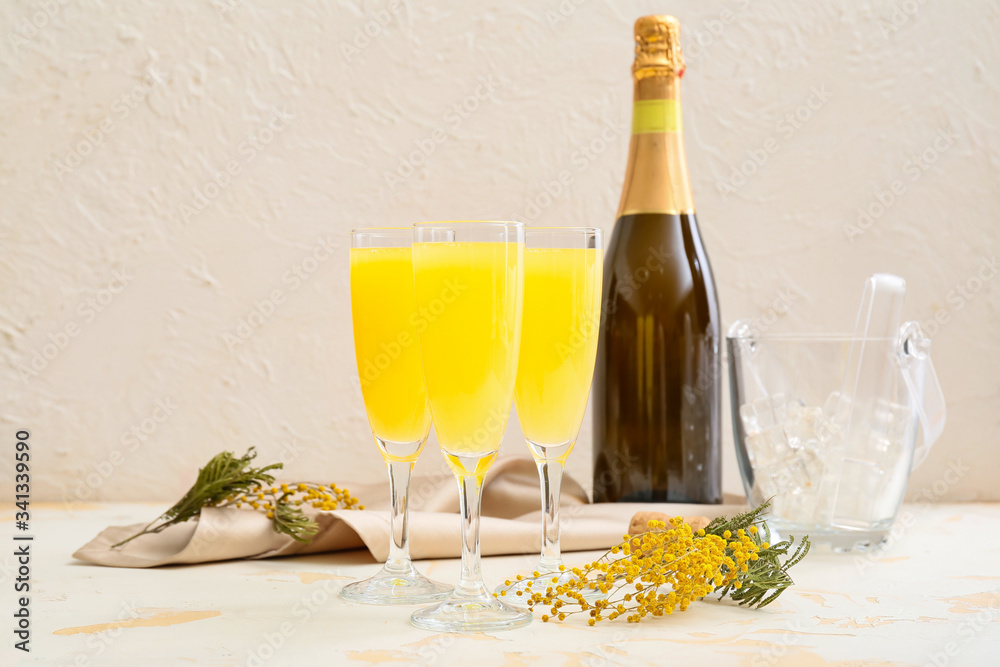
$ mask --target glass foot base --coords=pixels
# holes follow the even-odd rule
[[[467,597],[455,595],[437,605],[416,611],[411,615],[411,621],[416,627],[439,632],[485,632],[507,630],[522,627],[530,623],[533,615],[528,610],[511,606],[487,594],[482,597]]]
[[[452,593],[453,587],[428,579],[411,566],[408,571],[396,572],[383,569],[373,577],[344,586],[340,592],[340,597],[349,601],[367,604],[381,605],[402,604],[425,604],[445,599]]]
[[[855,529],[843,527],[834,527],[827,525],[805,525],[776,520],[768,522],[772,532],[772,544],[784,539],[791,535],[799,538],[804,535],[808,535],[812,543],[816,545],[828,544],[835,553],[861,553],[880,550],[887,542],[889,538],[889,531],[887,527],[874,527],[867,529]]]
[[[541,572],[539,577],[527,577],[520,580],[511,580],[509,585],[505,583],[498,586],[494,591],[497,596],[505,601],[516,604],[525,604],[533,592],[545,593],[549,587],[554,588],[575,578],[570,571]],[[588,602],[593,602],[607,595],[598,590],[585,589],[580,592]],[[577,602],[572,598],[564,595],[558,597],[566,602]]]

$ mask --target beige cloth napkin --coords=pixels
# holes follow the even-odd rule
[[[366,547],[379,562],[388,556],[390,533],[387,484],[347,487],[366,504],[367,510],[311,511],[320,528],[311,542],[304,544],[273,531],[270,520],[260,512],[231,508],[204,508],[199,519],[172,526],[161,533],[143,536],[115,550],[109,546],[141,530],[146,523],[109,527],[73,554],[76,559],[97,565],[141,568],[172,564],[185,564],[245,558],[262,558],[333,551]],[[541,515],[537,472],[533,460],[522,458],[498,458],[484,484],[481,548],[484,555],[535,553],[541,549]],[[566,475],[563,480],[561,502],[561,547],[566,551],[605,549],[621,541],[636,511],[653,510],[681,516],[702,515],[712,518],[740,509],[739,505],[614,504],[587,504],[586,495],[578,483]],[[456,557],[461,555],[459,508],[457,484],[450,473],[412,478],[410,489],[410,549],[413,559]]]

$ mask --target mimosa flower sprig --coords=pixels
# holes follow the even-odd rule
[[[283,463],[274,463],[257,469],[250,464],[256,456],[255,448],[251,447],[241,458],[230,452],[222,452],[211,459],[199,472],[196,482],[178,502],[139,532],[111,546],[115,549],[143,535],[158,533],[169,527],[198,517],[204,507],[233,507],[261,511],[272,521],[275,532],[288,535],[297,541],[309,542],[318,530],[318,524],[301,510],[303,504],[320,510],[353,509],[363,510],[364,506],[346,489],[340,489],[336,484],[322,485],[312,483],[282,484],[275,485],[275,479],[268,471],[283,469]]]
[[[640,622],[644,617],[670,615],[676,608],[684,612],[691,602],[717,591],[721,598],[728,596],[742,605],[759,608],[772,602],[793,583],[787,571],[806,556],[811,546],[807,535],[788,558],[794,538],[771,545],[770,532],[762,517],[770,505],[769,501],[752,510],[729,519],[717,518],[706,527],[695,532],[679,517],[664,521],[650,521],[647,532],[631,536],[625,535],[622,542],[608,551],[598,560],[559,576],[535,572],[527,581],[527,591],[516,592],[532,610],[548,610],[541,620],[564,620],[572,614],[589,614],[588,624],[624,617],[629,622]],[[598,592],[605,596],[588,603],[584,591]]]

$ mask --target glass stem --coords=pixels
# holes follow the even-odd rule
[[[390,479],[391,507],[390,511],[391,537],[389,554],[383,569],[393,572],[408,572],[412,567],[409,553],[408,540],[408,493],[411,473],[415,463],[411,461],[386,461]]]
[[[472,475],[463,475],[458,478],[462,521],[462,569],[460,581],[455,590],[456,595],[466,597],[481,597],[489,595],[482,580],[479,532],[480,522],[482,476]]]
[[[550,571],[557,571],[562,563],[560,546],[559,511],[561,488],[564,465],[560,459],[536,459],[541,485],[541,498],[543,514],[543,538],[541,554],[538,566],[539,570]]]

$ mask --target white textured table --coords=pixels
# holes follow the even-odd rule
[[[412,607],[387,608],[348,604],[336,597],[341,585],[377,570],[367,551],[141,570],[103,568],[74,562],[69,555],[107,525],[146,521],[163,509],[163,505],[107,504],[67,510],[61,506],[34,505],[32,516],[31,654],[15,650],[10,626],[17,569],[12,548],[3,547],[2,589],[4,628],[0,665],[149,665],[192,664],[217,665],[435,665],[472,664],[476,667],[545,665],[848,665],[876,663],[912,665],[1000,665],[1000,504],[971,504],[904,507],[910,529],[897,522],[901,534],[889,548],[871,557],[844,556],[816,550],[792,571],[797,584],[769,607],[757,612],[714,601],[693,604],[687,612],[634,624],[616,622],[587,627],[583,619],[544,624],[537,620],[524,629],[490,635],[429,634],[408,624]],[[490,586],[534,563],[528,556],[486,558],[483,571]],[[442,581],[457,581],[459,560],[422,561],[421,569]],[[2,510],[3,541],[14,545],[13,512],[9,505]],[[596,553],[571,553],[566,560],[576,565],[592,558]]]

